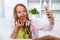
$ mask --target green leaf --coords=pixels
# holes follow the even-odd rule
[[[30,10],[29,9],[29,13],[34,14],[39,14],[39,11],[35,8]]]

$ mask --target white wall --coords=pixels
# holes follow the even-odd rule
[[[3,13],[3,2],[4,1],[0,0],[0,18],[2,18],[4,14]]]
[[[27,0],[22,1],[24,0],[4,0],[4,17],[12,17],[13,15],[13,10],[16,4],[21,3],[25,5],[26,7],[27,5]]]

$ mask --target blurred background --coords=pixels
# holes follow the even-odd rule
[[[52,31],[42,31],[40,30],[38,31],[38,34],[40,38],[42,36],[50,34],[49,35],[53,35],[56,36],[60,38],[60,31],[59,30],[60,30],[60,0],[0,0],[0,38],[9,38],[8,36],[10,35],[11,32],[11,22],[13,18],[13,11],[16,4],[21,3],[25,5],[28,11],[29,17],[30,19],[37,19],[39,20],[42,19],[44,21],[46,20],[45,11],[44,11],[44,5],[48,6],[49,9],[50,9],[52,12],[53,13],[54,19],[55,20],[55,24]],[[47,20],[46,23],[47,23]],[[33,11],[32,11],[33,10]],[[34,10],[35,10],[35,11]],[[33,12],[34,11],[34,12]]]

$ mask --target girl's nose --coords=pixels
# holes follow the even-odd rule
[[[21,14],[24,15],[24,13]]]

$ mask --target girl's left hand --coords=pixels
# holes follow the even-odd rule
[[[49,19],[52,18],[53,18],[53,14],[52,13],[48,8],[49,7],[45,7],[45,12],[47,16]]]
[[[51,24],[54,24],[54,18],[52,12],[47,8],[49,7],[45,7],[45,12]]]

